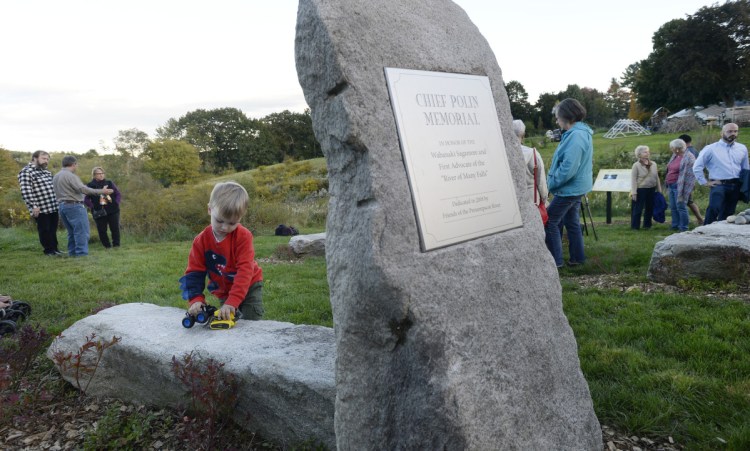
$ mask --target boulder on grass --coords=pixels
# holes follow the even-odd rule
[[[96,335],[93,341],[111,341],[113,336],[120,337],[121,341],[103,352],[102,360],[87,388],[87,395],[108,397],[160,407],[176,407],[188,404],[187,390],[172,372],[172,357],[180,361],[184,355],[195,352],[205,359],[211,359],[224,364],[224,371],[234,376],[239,383],[238,400],[233,417],[239,426],[286,447],[303,442],[319,443],[331,449],[335,448],[334,423],[335,382],[334,377],[335,345],[333,329],[319,326],[299,325],[273,321],[239,321],[234,328],[227,330],[211,330],[199,323],[187,330],[180,324],[186,310],[134,302],[110,308],[76,322],[54,341],[46,353],[51,359],[57,350],[75,355],[92,334]],[[95,349],[84,352],[85,362],[91,363],[96,356]],[[77,386],[74,372],[68,371],[62,376],[71,383]],[[80,382],[84,388],[88,378],[84,376]]]
[[[306,235],[299,235],[295,236],[290,239],[289,246],[293,253],[298,257],[306,255],[317,256],[324,256],[325,254],[326,232],[321,233]]]
[[[745,281],[750,274],[750,226],[730,224],[723,221],[696,228],[692,231],[672,234],[655,245],[648,271],[648,278],[658,282],[675,284],[680,280],[692,278],[713,281]]]

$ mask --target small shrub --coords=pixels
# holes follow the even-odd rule
[[[299,191],[301,195],[304,196],[317,192],[323,187],[319,180],[312,178],[308,178],[303,181]]]
[[[97,334],[93,333],[85,337],[86,341],[75,354],[68,352],[67,354],[61,350],[54,351],[53,356],[53,360],[61,373],[66,373],[72,371],[78,390],[84,395],[95,375],[105,351],[121,341],[120,337],[113,336],[110,341],[94,340]],[[81,386],[81,380],[88,375],[85,385]],[[93,359],[89,357],[90,352],[94,352]]]
[[[20,382],[26,374],[35,358],[48,346],[51,339],[50,334],[44,329],[32,326],[26,324],[18,330],[15,334],[3,337],[0,341],[0,389],[11,388],[17,388]]]
[[[234,376],[224,371],[224,364],[212,359],[204,359],[199,355],[191,352],[179,359],[174,355],[172,359],[172,371],[176,378],[186,387],[190,401],[189,412],[196,418],[185,417],[185,422],[189,423],[185,429],[188,434],[193,434],[191,438],[194,443],[201,444],[203,449],[213,449],[213,445],[223,427],[231,420],[231,416],[238,398],[237,391],[238,384]]]
[[[291,176],[297,176],[302,174],[306,174],[311,173],[313,169],[312,164],[308,161],[300,161],[302,162],[295,163],[292,169],[289,171]]]
[[[0,339],[0,425],[10,422],[18,415],[26,415],[34,411],[40,402],[46,402],[50,397],[44,385],[33,383],[27,376],[34,362],[43,352],[47,347],[51,339],[50,334],[44,329],[25,325],[14,334]]]
[[[83,446],[83,450],[124,449],[144,449],[148,448],[150,438],[153,431],[153,424],[156,418],[153,413],[136,411],[131,413],[123,414],[118,406],[111,406],[99,420],[94,429],[86,434]]]

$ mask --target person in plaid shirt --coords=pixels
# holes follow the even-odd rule
[[[52,174],[47,168],[51,156],[46,152],[39,150],[32,154],[32,161],[19,172],[18,179],[23,199],[31,215],[36,221],[39,239],[46,256],[60,256],[64,254],[58,250],[57,231],[59,218],[57,201],[52,183]]]

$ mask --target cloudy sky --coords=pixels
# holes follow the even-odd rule
[[[98,0],[0,0],[0,40],[3,44],[0,71],[0,147],[21,151],[37,150],[83,152],[92,149],[107,151],[120,130],[136,128],[152,134],[171,117],[177,118],[192,110],[235,106],[255,119],[282,110],[302,111],[306,105],[297,80],[294,63],[294,35],[297,1],[293,0]],[[625,2],[606,0],[499,2],[495,0],[455,0],[468,14],[488,40],[503,71],[504,81],[517,80],[524,85],[533,104],[541,92],[558,92],[573,84],[605,91],[612,77],[619,77],[628,65],[649,56],[652,35],[664,22],[690,14],[713,3],[705,0],[632,0]]]

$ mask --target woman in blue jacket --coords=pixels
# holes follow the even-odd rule
[[[561,229],[564,225],[568,233],[570,266],[583,264],[585,260],[583,238],[579,214],[581,206],[581,197],[592,189],[593,181],[593,171],[592,162],[593,158],[592,129],[582,121],[586,115],[586,109],[577,100],[569,98],[560,102],[553,111],[559,125],[564,131],[559,145],[554,154],[548,174],[548,189],[554,196],[548,207],[549,220],[545,228],[547,246],[558,268],[563,266],[563,259]]]

